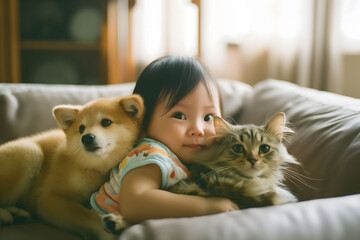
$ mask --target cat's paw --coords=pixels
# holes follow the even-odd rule
[[[0,208],[0,225],[4,225],[16,223],[26,223],[31,221],[31,214],[25,210],[15,207],[11,206],[13,207]]]
[[[208,193],[203,190],[198,184],[194,183],[187,183],[183,181],[181,181],[176,184],[171,186],[168,190],[168,191],[179,194],[196,195],[200,196],[204,196],[204,197],[208,196]]]
[[[186,189],[187,190],[182,193],[186,194],[185,193],[189,195],[191,195],[206,196],[204,197],[208,196],[208,193],[203,190],[199,185],[194,183],[195,184],[189,184]]]
[[[296,197],[290,192],[287,190],[281,188],[277,188],[276,190],[276,194],[272,197],[272,201],[273,205],[278,205],[288,203],[296,202],[298,201]]]
[[[110,214],[103,215],[102,218],[103,225],[106,230],[107,231],[114,234],[119,234],[126,228],[130,226],[130,225],[121,215],[115,214]]]

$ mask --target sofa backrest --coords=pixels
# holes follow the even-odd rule
[[[102,97],[113,97],[130,95],[136,83],[125,83],[121,84],[98,86],[60,85],[34,84],[0,84],[0,144],[7,141],[57,127],[57,124],[52,115],[52,108],[57,105],[64,104],[82,105],[92,100]],[[224,103],[224,116],[236,117],[240,113],[243,106],[244,99],[251,94],[252,88],[247,84],[224,79],[219,79],[220,92]]]
[[[66,104],[82,105],[94,99],[102,97],[112,97],[126,95],[130,95],[133,88],[133,84],[127,84],[103,86],[83,86],[61,85],[31,84],[0,84],[0,143],[20,137],[26,136],[50,129],[58,127],[56,122],[52,115],[52,108],[57,105]]]
[[[346,195],[360,193],[360,100],[335,94],[297,86],[291,83],[275,80],[268,80],[255,85],[253,95],[247,99],[242,114],[237,120],[239,124],[251,123],[262,124],[273,115],[278,112],[285,112],[288,120],[296,132],[288,147],[289,152],[295,156],[302,163],[302,167],[297,167],[297,172],[303,174],[289,173],[293,176],[288,183],[301,200]]]

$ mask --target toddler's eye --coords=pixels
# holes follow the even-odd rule
[[[79,128],[79,133],[82,134],[84,132],[85,128],[85,126],[84,125],[80,125]]]
[[[186,118],[184,114],[180,112],[176,112],[173,116],[175,118],[181,120],[186,120]]]
[[[270,146],[265,144],[264,144],[259,147],[260,153],[266,154],[265,153],[269,152],[270,148]]]
[[[208,114],[204,117],[204,121],[207,122],[214,120],[213,119],[213,115],[212,114]]]
[[[106,127],[112,124],[112,121],[108,119],[104,119],[101,121],[101,125],[104,127]]]
[[[245,151],[245,149],[243,145],[239,144],[234,144],[232,148],[234,152],[239,153],[244,153]]]

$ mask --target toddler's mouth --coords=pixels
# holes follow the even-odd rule
[[[204,148],[204,146],[199,144],[185,144],[184,146],[189,148],[193,150],[200,150]]]

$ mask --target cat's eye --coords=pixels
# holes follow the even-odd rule
[[[270,146],[266,144],[264,144],[259,147],[260,153],[264,154],[269,152],[270,150]]]
[[[103,119],[102,121],[101,119],[101,124],[103,127],[107,127],[112,124],[112,121],[108,119]]]
[[[85,126],[84,125],[80,125],[79,128],[79,133],[82,134],[85,130]]]
[[[177,112],[173,114],[173,117],[180,120],[186,120],[186,116],[182,113],[181,112]]]
[[[213,120],[213,115],[212,114],[208,114],[204,117],[204,121],[206,122],[210,122],[209,121]]]
[[[245,151],[245,149],[243,145],[239,144],[235,144],[232,148],[234,152],[239,153],[244,153]]]

